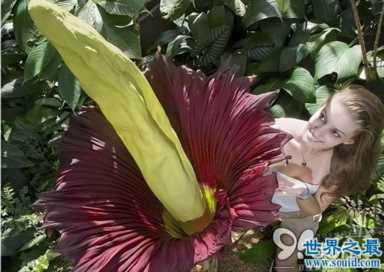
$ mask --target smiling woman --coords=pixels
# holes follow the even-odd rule
[[[292,158],[288,165],[275,168],[278,173],[279,186],[273,198],[274,203],[281,205],[280,212],[282,220],[281,226],[292,231],[298,240],[302,232],[307,229],[312,229],[315,233],[318,228],[319,214],[323,212],[334,200],[341,196],[347,195],[367,189],[380,151],[380,137],[384,124],[384,106],[378,98],[362,86],[352,85],[330,97],[322,107],[312,116],[308,122],[296,119],[288,118],[277,119],[275,126],[293,135],[292,139],[283,147],[284,153]],[[288,259],[283,260],[276,258],[277,271],[297,271],[297,255],[295,251]],[[283,237],[284,244],[290,244],[290,239]]]
[[[384,126],[384,107],[381,101],[372,93],[360,85],[352,85],[347,88],[337,93],[327,101],[323,110],[309,120],[307,131],[312,131],[315,136],[321,141],[319,148],[324,150],[333,148],[329,177],[324,178],[323,185],[329,187],[336,184],[337,189],[334,193],[341,195],[345,195],[367,189],[372,173],[380,151],[380,138],[381,132]]]

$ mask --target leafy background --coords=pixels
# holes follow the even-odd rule
[[[276,117],[288,116],[306,119],[323,103],[329,94],[351,82],[363,84],[383,99],[384,95],[384,35],[378,31],[382,22],[383,0],[362,0],[358,2],[342,0],[173,0],[150,1],[130,0],[56,0],[55,2],[91,25],[107,39],[136,61],[137,65],[143,69],[153,60],[154,53],[159,50],[179,64],[185,64],[211,75],[222,62],[238,67],[237,74],[242,75],[257,75],[259,79],[251,91],[256,94],[277,89],[281,90],[279,98],[271,110]],[[53,251],[58,234],[41,229],[43,215],[31,207],[40,193],[53,188],[58,165],[57,154],[59,141],[70,117],[76,113],[80,106],[92,103],[51,44],[37,32],[27,12],[27,0],[1,0],[2,86],[1,90],[2,98],[2,183],[1,190],[2,270],[7,271],[69,271],[70,263]],[[326,211],[319,232],[320,236],[361,239],[372,236],[384,239],[383,221],[384,177],[384,153],[379,160],[371,188],[365,193],[342,198]],[[253,249],[242,253],[230,252],[242,261],[251,265],[260,265],[274,253],[270,239],[264,238]],[[222,271],[238,271],[227,268],[222,267]],[[356,21],[362,25],[356,28]]]

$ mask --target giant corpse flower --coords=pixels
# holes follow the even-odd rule
[[[268,172],[268,162],[281,159],[281,147],[290,137],[270,127],[273,122],[271,114],[265,110],[276,97],[275,92],[256,96],[248,93],[253,78],[236,78],[231,69],[225,66],[209,77],[183,66],[177,67],[164,57],[158,54],[144,76],[121,51],[107,42],[92,28],[56,6],[43,0],[30,0],[30,13],[39,30],[51,41],[90,97],[94,99],[98,107],[83,108],[72,120],[61,144],[59,176],[55,190],[42,194],[36,206],[46,211],[45,227],[59,230],[58,251],[74,260],[74,271],[190,271],[193,265],[214,255],[230,242],[231,231],[267,225],[276,218],[278,206],[270,202],[276,186],[276,177]]]

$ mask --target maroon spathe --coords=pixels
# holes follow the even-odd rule
[[[199,182],[213,189],[217,200],[217,210],[214,219],[204,231],[179,239],[172,238],[165,230],[162,219],[163,207],[150,190],[134,161],[110,125],[96,108],[85,108],[71,120],[69,129],[64,136],[60,156],[60,171],[55,190],[43,194],[36,205],[47,212],[44,226],[58,230],[61,234],[58,244],[58,251],[74,260],[74,271],[130,271],[189,272],[195,263],[200,262],[214,255],[230,242],[231,231],[268,225],[276,218],[278,206],[270,203],[277,184],[274,175],[266,175],[267,161],[281,157],[281,146],[291,137],[269,126],[273,123],[272,115],[264,110],[276,96],[273,92],[257,96],[247,93],[252,82],[251,78],[236,78],[230,69],[222,68],[210,78],[185,67],[177,67],[162,56],[157,56],[146,75],[164,108],[193,166]]]

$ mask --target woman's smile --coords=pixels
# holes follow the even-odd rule
[[[312,141],[312,142],[316,142],[321,143],[322,141],[315,136],[313,132],[313,129],[307,129],[308,139]]]

